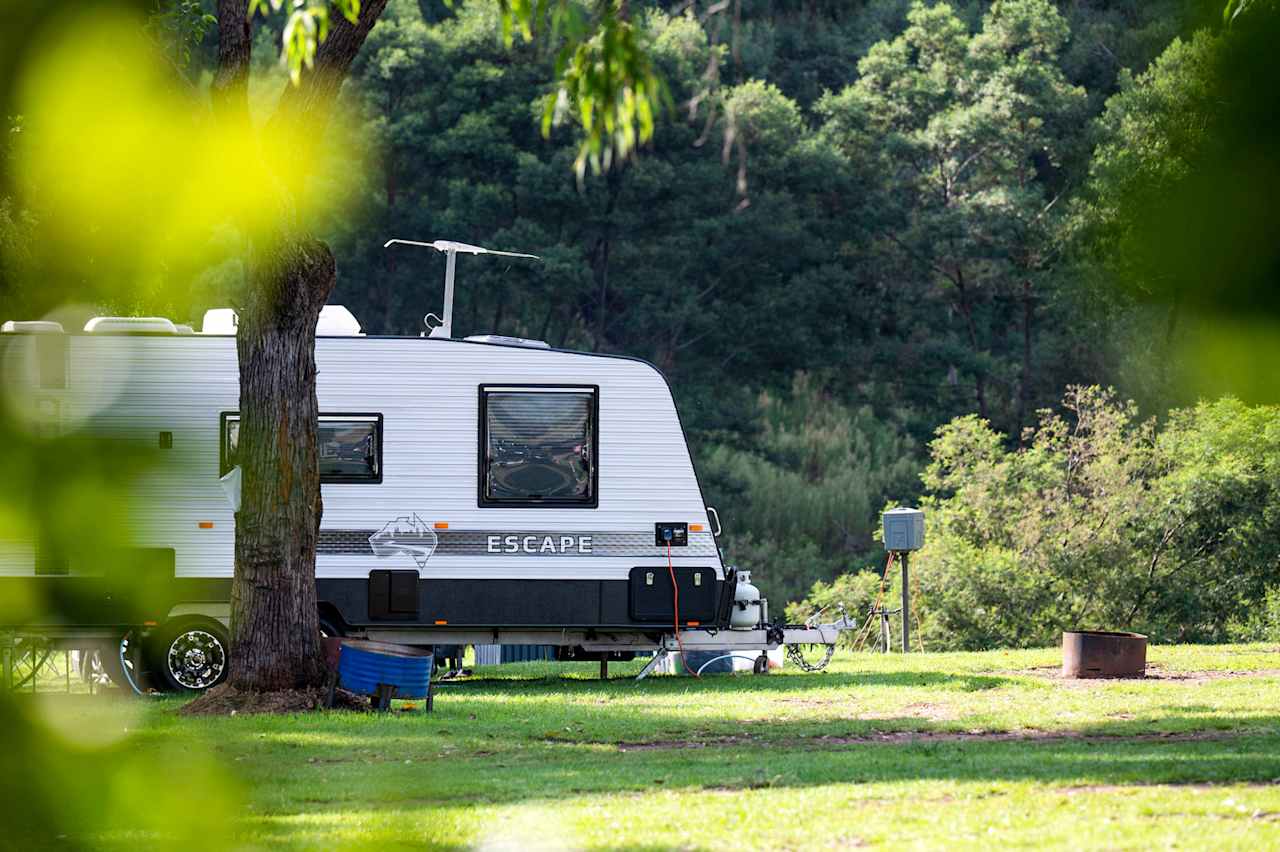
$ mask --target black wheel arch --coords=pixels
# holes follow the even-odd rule
[[[333,637],[346,636],[350,631],[350,627],[345,620],[336,606],[329,601],[320,601],[317,606],[321,633]]]

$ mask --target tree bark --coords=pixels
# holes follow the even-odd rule
[[[1023,310],[1023,340],[1022,365],[1017,418],[1017,428],[1019,445],[1023,445],[1023,433],[1029,412],[1033,379],[1033,354],[1032,350],[1034,313],[1035,309],[1032,283],[1029,276],[1023,282],[1022,304]]]
[[[236,514],[235,569],[231,602],[232,643],[229,681],[238,690],[267,691],[296,688],[320,683],[324,671],[319,632],[315,579],[315,553],[322,510],[317,451],[318,404],[316,395],[315,332],[318,316],[336,282],[336,262],[326,245],[310,237],[287,234],[255,252],[237,336],[240,385],[239,460],[243,475],[240,511]]]
[[[239,461],[242,473],[241,507],[236,516],[235,566],[231,603],[232,641],[229,682],[240,691],[268,691],[318,685],[324,676],[315,587],[315,555],[322,510],[317,451],[318,404],[316,394],[315,329],[319,314],[336,282],[336,262],[327,246],[306,234],[294,219],[293,195],[302,187],[282,187],[276,233],[256,236],[247,262],[248,280],[240,305],[237,344],[240,384]],[[264,156],[287,148],[289,156],[306,158],[323,133],[351,63],[388,0],[364,0],[356,25],[335,14],[328,38],[318,47],[315,70],[304,75],[300,86],[287,86],[267,131],[272,141],[262,146]],[[213,102],[220,121],[249,123],[247,88],[252,42],[247,0],[218,0],[219,67],[214,79]]]
[[[971,303],[962,268],[957,265],[954,280],[958,293],[958,306],[964,320],[969,341],[971,348],[975,355],[981,355],[976,328],[973,316],[973,307]],[[985,377],[979,368],[975,373],[975,400],[977,404],[979,416],[984,420],[988,419],[987,403],[985,391]]]
[[[220,119],[247,125],[249,119],[247,92],[252,41],[251,34],[251,24],[248,13],[249,0],[218,0],[217,15],[219,36],[218,47],[218,67],[213,81],[211,96],[212,104]]]
[[[281,97],[274,120],[283,117],[305,117],[313,128],[323,129],[351,65],[368,35],[387,5],[388,0],[362,0],[357,21],[354,25],[333,8],[330,15],[330,30],[326,39],[317,47],[314,68],[304,73],[300,86],[287,86]]]
[[[603,229],[596,248],[595,271],[598,289],[595,319],[594,344],[594,352],[605,352],[605,338],[607,327],[608,281],[610,268],[610,256],[614,226],[613,218],[620,189],[620,168],[615,168],[609,170],[605,177],[607,189],[607,199],[604,214]]]

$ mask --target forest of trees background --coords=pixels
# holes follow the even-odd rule
[[[339,261],[335,301],[351,308],[369,334],[419,334],[424,313],[440,310],[440,257],[381,248],[386,238],[451,239],[542,255],[541,265],[462,259],[454,334],[493,333],[541,338],[556,346],[642,356],[671,379],[709,501],[720,509],[729,561],[754,570],[774,601],[841,599],[861,607],[883,564],[874,537],[885,504],[925,501],[948,548],[923,564],[925,635],[941,647],[1043,642],[1069,621],[1141,626],[1169,639],[1250,638],[1267,626],[1238,612],[1276,597],[1276,554],[1227,540],[1238,519],[1220,512],[1211,531],[1196,506],[1225,501],[1260,524],[1248,535],[1272,536],[1274,454],[1231,455],[1253,445],[1257,430],[1232,436],[1219,422],[1231,410],[1270,435],[1272,409],[1171,409],[1195,404],[1196,392],[1175,369],[1185,340],[1176,305],[1141,297],[1116,258],[1129,256],[1119,209],[1158,195],[1197,155],[1208,57],[1221,37],[1221,8],[1172,0],[1009,0],[947,4],[884,0],[630,2],[629,15],[643,22],[672,103],[641,155],[602,174],[575,175],[576,138],[567,126],[544,138],[538,126],[556,47],[542,42],[504,47],[494,3],[392,0],[359,56],[343,93],[346,119],[331,131],[310,183],[337,211],[319,230]],[[41,256],[42,194],[39,186],[16,188],[0,206],[0,292],[6,318],[49,311],[38,276],[92,277],[95,259]],[[1086,470],[1074,441],[1090,441],[1083,457],[1097,460],[1096,496],[1132,492],[1133,499],[1105,510],[1118,529],[1112,539],[1073,541],[1066,567],[1043,554],[1039,541],[1077,528],[1061,518],[992,539],[1010,512],[1077,496],[1078,480],[1037,480],[1034,465]],[[193,252],[183,298],[121,306],[197,321],[205,308],[222,305],[242,274],[239,235],[228,230]],[[1229,543],[1248,580],[1205,596],[1155,594],[1152,585],[1193,586]],[[278,31],[263,23],[252,91],[279,92]],[[1141,496],[1192,478],[1213,484],[1180,509],[1153,517]],[[179,60],[193,84],[208,84],[217,35],[196,33]],[[1108,571],[1123,573],[1104,609],[1070,587],[1095,588]],[[1185,449],[1213,437],[1218,470]],[[1121,518],[1150,520],[1144,539]],[[1000,500],[973,489],[1001,482]],[[1099,428],[1078,430],[1083,410]],[[1020,620],[1030,602],[1042,617]]]

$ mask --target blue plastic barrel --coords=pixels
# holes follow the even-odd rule
[[[395,687],[395,697],[404,699],[427,698],[433,662],[433,653],[430,649],[361,640],[343,640],[338,668],[340,685],[351,692],[368,695],[376,695],[380,685]]]

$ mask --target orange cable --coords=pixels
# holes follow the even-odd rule
[[[869,629],[871,621],[874,616],[874,611],[880,608],[883,600],[888,573],[894,563],[894,552],[889,552],[885,567],[882,573],[879,591],[872,609],[863,628],[855,639],[854,646],[855,651],[860,650],[861,646],[869,636]]]
[[[700,679],[700,674],[689,666],[685,657],[679,625],[679,599],[678,586],[674,572],[671,551],[671,542],[666,541],[669,572],[673,586],[674,627],[681,660],[686,670],[692,673],[694,677]]]

